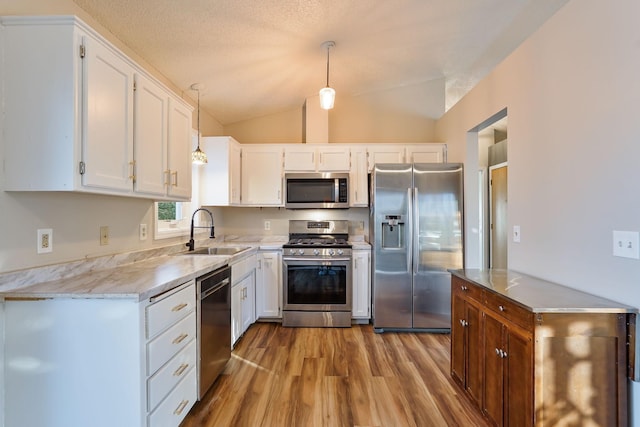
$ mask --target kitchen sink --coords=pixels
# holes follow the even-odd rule
[[[209,247],[197,249],[193,251],[182,252],[181,255],[233,255],[249,249],[251,247]]]

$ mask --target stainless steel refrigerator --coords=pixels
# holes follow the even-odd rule
[[[450,269],[463,268],[463,164],[417,164],[376,164],[372,173],[370,208],[370,238],[372,245],[373,326],[375,331],[407,329],[447,332],[451,329],[450,295]]]

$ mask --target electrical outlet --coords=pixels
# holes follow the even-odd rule
[[[521,239],[521,235],[520,226],[518,225],[514,225],[513,228],[513,242],[519,243]]]
[[[271,225],[270,221],[264,221],[264,230],[271,230]]]
[[[100,245],[108,245],[109,243],[109,227],[107,226],[101,226],[100,229]]]
[[[627,231],[617,231],[613,230],[613,256],[636,259],[640,259],[640,250],[639,243],[640,239],[639,232]]]
[[[48,253],[52,252],[53,248],[52,229],[37,229],[37,253],[39,254],[44,253]]]
[[[147,224],[140,224],[139,227],[139,240],[143,241],[147,239]]]

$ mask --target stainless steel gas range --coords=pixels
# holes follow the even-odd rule
[[[326,220],[320,221],[290,220],[289,225],[289,242],[283,245],[283,271],[284,297],[283,326],[298,327],[351,327],[352,298],[351,246],[348,242],[348,220]]]

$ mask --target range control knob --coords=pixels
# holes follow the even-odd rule
[[[342,256],[344,252],[343,251],[342,249],[338,249],[337,253],[338,253],[339,256]]]
[[[320,252],[319,251],[318,249],[314,249],[313,252],[314,255],[318,256]]]
[[[295,255],[296,251],[295,249],[290,249],[289,252],[290,255]]]
[[[300,255],[304,255],[304,249],[298,249],[298,254]]]
[[[335,250],[331,249],[329,251],[329,255],[332,256],[336,255],[335,254]]]

